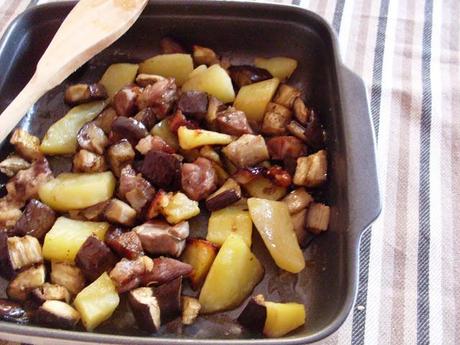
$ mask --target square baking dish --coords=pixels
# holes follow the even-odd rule
[[[282,273],[276,268],[264,246],[256,238],[254,251],[266,268],[265,278],[256,288],[254,293],[262,293],[271,301],[302,301],[307,307],[307,324],[283,339],[256,339],[243,332],[234,321],[242,307],[215,317],[203,317],[193,326],[185,328],[181,335],[165,332],[149,337],[133,329],[130,333],[121,330],[133,320],[123,316],[123,307],[113,321],[100,327],[97,332],[68,331],[0,322],[0,338],[31,343],[41,343],[178,344],[211,344],[218,343],[241,344],[304,344],[322,339],[336,330],[349,314],[356,295],[360,237],[376,218],[381,210],[376,169],[373,134],[364,84],[360,78],[341,64],[335,33],[324,20],[313,13],[299,8],[277,5],[234,2],[182,1],[152,1],[133,27],[119,40],[77,71],[62,85],[50,91],[29,111],[19,125],[41,138],[52,123],[67,112],[62,100],[65,86],[72,83],[97,80],[108,65],[114,62],[136,62],[159,53],[158,41],[166,35],[178,38],[186,44],[198,44],[211,47],[221,54],[230,57],[233,64],[251,63],[254,56],[289,56],[299,60],[299,66],[289,84],[301,87],[305,99],[318,110],[328,132],[327,143],[329,158],[329,181],[323,197],[331,207],[331,219],[329,231],[312,239],[305,252],[308,267],[298,276]],[[34,7],[21,15],[11,24],[0,44],[0,110],[4,109],[32,76],[35,65],[62,21],[75,3],[64,2]],[[52,159],[50,163],[56,172],[69,169],[69,163],[61,159]],[[11,149],[7,142],[2,144],[0,154],[2,159]],[[3,294],[5,282],[0,287]]]

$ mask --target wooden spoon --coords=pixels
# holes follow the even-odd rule
[[[38,63],[34,74],[29,82],[13,101],[9,105],[0,116],[0,143],[4,140],[33,104],[46,92],[61,83],[71,74],[94,56],[113,43],[131,27],[140,15],[149,0],[80,0],[65,19]]]

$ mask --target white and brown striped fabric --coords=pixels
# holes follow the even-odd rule
[[[301,6],[319,14],[331,23],[338,33],[344,63],[362,77],[367,85],[373,121],[378,141],[378,160],[384,209],[380,218],[362,238],[358,295],[354,309],[345,323],[336,333],[317,344],[434,344],[460,344],[460,225],[460,214],[456,209],[460,202],[460,0],[282,0],[273,2]],[[0,30],[4,28],[13,17],[29,6],[49,1],[11,0],[0,0]]]

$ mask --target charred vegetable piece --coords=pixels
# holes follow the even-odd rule
[[[239,305],[251,292],[256,285],[262,278],[264,273],[264,269],[262,265],[239,235],[230,235],[225,241],[215,259],[206,278],[199,297],[199,301],[202,306],[202,312],[206,314],[224,310],[231,309]]]
[[[152,151],[160,151],[166,153],[173,154],[176,150],[168,144],[165,140],[160,137],[155,135],[155,136],[148,135],[148,136],[144,138],[139,141],[135,148],[142,154],[145,155],[149,152]]]
[[[101,323],[109,318],[118,306],[120,300],[114,284],[107,273],[103,273],[98,279],[86,287],[77,295],[74,301],[75,308],[80,312],[81,318],[84,326],[88,331],[92,331]]]
[[[294,120],[290,122],[286,127],[289,132],[289,133],[306,143],[307,142],[307,138],[305,133],[305,129],[301,124]]]
[[[267,316],[267,309],[265,305],[265,301],[262,295],[258,295],[251,298],[243,310],[238,318],[238,322],[247,329],[253,332],[261,334],[263,332]]]
[[[93,101],[102,100],[107,98],[107,92],[103,84],[97,83],[93,84],[77,84],[69,86],[66,90],[64,95],[64,99],[66,103],[72,106]]]
[[[213,96],[209,96],[208,107],[208,108],[205,120],[211,130],[215,130],[214,122],[217,118],[217,114],[225,106],[220,100]]]
[[[8,196],[0,198],[0,227],[6,228],[9,233],[14,227],[17,222],[21,217],[22,213],[20,209],[24,203],[20,201],[15,200]],[[0,231],[1,234],[4,231]],[[14,229],[13,232],[14,234]]]
[[[40,149],[42,153],[50,155],[75,153],[77,148],[77,135],[84,124],[95,119],[98,114],[103,110],[106,104],[103,100],[80,105],[73,108],[62,118],[53,124],[48,130],[41,144]]]
[[[33,161],[41,158],[44,156],[40,150],[40,142],[39,138],[33,135],[22,129],[18,128],[14,132],[9,142],[14,146],[17,153],[24,158],[29,161]]]
[[[318,234],[328,229],[330,214],[330,207],[320,203],[314,203],[309,207],[307,215],[306,224],[307,230],[313,233]]]
[[[165,324],[172,320],[181,315],[181,303],[182,281],[182,277],[179,277],[169,282],[159,286],[154,289],[154,294],[157,299],[160,309],[160,313],[161,323]]]
[[[107,166],[104,157],[101,155],[96,154],[92,152],[82,149],[78,153],[74,155],[73,162],[73,172],[78,173],[99,173],[103,172],[107,170]]]
[[[199,129],[189,129],[185,126],[181,126],[178,130],[178,136],[180,147],[185,150],[189,150],[198,147],[206,145],[225,145],[231,143],[233,139],[232,137],[226,134],[210,131]]]
[[[187,296],[182,296],[182,324],[187,325],[192,325],[195,320],[198,316],[201,308],[201,306],[198,300],[194,298]]]
[[[69,303],[70,299],[70,294],[68,290],[64,287],[56,284],[44,283],[41,287],[35,288],[31,293],[31,299],[35,302],[40,305],[49,300],[55,300],[64,302]]]
[[[243,168],[253,166],[265,160],[269,159],[268,150],[263,137],[259,135],[244,134],[240,138],[226,146],[222,151],[230,161],[238,167]]]
[[[105,243],[94,236],[89,236],[79,249],[75,259],[76,265],[80,268],[82,272],[89,281],[93,281],[99,277],[102,273],[110,270],[116,264],[116,257]]]
[[[164,119],[155,125],[151,132],[152,135],[157,136],[161,138],[170,146],[175,150],[179,149],[179,145],[178,140],[176,136],[170,129],[169,122],[170,124],[171,117]]]
[[[189,226],[188,222],[182,222],[172,226],[167,223],[167,222],[159,220],[153,220],[134,228],[133,230],[138,236],[142,244],[143,249],[147,252],[154,255],[167,255],[177,257],[179,257],[185,246],[185,240],[189,234]]]
[[[100,113],[94,121],[97,127],[101,128],[107,136],[111,131],[113,121],[118,117],[118,116],[114,108],[112,107],[107,107]]]
[[[104,214],[107,220],[110,222],[126,226],[132,226],[135,222],[137,214],[135,210],[127,204],[122,201],[118,199],[111,199],[104,211]]]
[[[188,91],[181,94],[177,103],[177,108],[185,115],[193,117],[197,119],[203,119],[207,112],[208,102],[208,97],[205,92],[197,91]]]
[[[22,235],[29,235],[35,237],[40,240],[42,240],[48,230],[50,230],[56,218],[55,212],[48,206],[35,199],[31,199],[26,206],[21,217],[18,221],[15,226],[15,233]]]
[[[62,173],[56,178],[42,185],[39,189],[38,193],[42,202],[43,202],[55,210],[60,211],[65,211],[86,208],[107,200],[112,197],[115,187],[115,178],[111,172],[105,172],[101,173],[88,173],[84,174],[74,173]]]
[[[315,148],[320,148],[323,146],[325,139],[325,132],[320,123],[317,113],[312,109],[309,114],[308,119],[305,125],[305,136],[307,144]]]
[[[118,254],[131,260],[139,257],[143,252],[142,244],[136,232],[132,231],[123,232],[121,228],[110,228],[106,235],[105,241],[110,248]]]
[[[234,84],[239,88],[251,84],[273,78],[273,76],[265,69],[256,67],[249,65],[241,65],[237,66],[231,66],[228,70],[231,78]]]
[[[77,267],[71,264],[62,262],[51,262],[51,272],[50,277],[52,283],[57,284],[65,288],[73,295],[77,294],[84,288],[85,284],[85,279],[81,270]]]
[[[181,185],[187,196],[196,201],[203,200],[216,190],[217,186],[217,175],[210,161],[205,158],[200,157],[192,163],[186,163],[182,165],[181,174]]]
[[[310,114],[310,109],[306,107],[305,103],[303,101],[299,96],[298,98],[296,98],[293,104],[293,108],[295,117],[298,122],[303,125],[306,125]]]
[[[275,160],[283,160],[291,158],[296,159],[301,156],[307,153],[307,149],[303,142],[297,138],[293,136],[278,136],[270,139],[266,142],[268,149],[271,158]]]
[[[278,200],[284,197],[287,193],[287,189],[274,183],[269,179],[265,177],[260,176],[255,178],[246,184],[245,183],[244,187],[252,197],[255,197],[263,199],[272,200]]]
[[[248,201],[249,210],[252,220],[276,264],[281,268],[292,273],[297,273],[303,270],[305,266],[305,261],[302,251],[299,246],[290,216],[286,203],[256,198],[250,198]]]
[[[105,88],[109,97],[112,98],[120,89],[126,85],[133,83],[137,74],[139,66],[136,64],[120,63],[116,63],[118,64],[113,64],[108,67],[101,79],[100,82]]]
[[[218,250],[217,246],[206,240],[193,238],[187,240],[187,244],[184,252],[181,259],[183,262],[187,263],[193,267],[193,270],[189,277],[192,287],[195,290],[199,289],[203,283],[215,258],[217,254]]]
[[[150,107],[155,114],[157,119],[162,119],[166,117],[171,109],[173,104],[176,100],[177,96],[177,87],[174,79],[169,78],[157,82],[144,88],[144,89],[138,98],[137,105],[140,110]]]
[[[154,126],[157,121],[156,115],[155,114],[152,109],[147,107],[148,108],[145,108],[139,112],[134,116],[134,119],[143,124],[147,130],[149,130]]]
[[[71,219],[78,220],[84,220],[100,222],[100,221],[104,221],[104,212],[109,202],[110,201],[104,201],[102,202],[94,205],[84,209],[80,210],[75,210],[69,211],[69,216]]]
[[[244,86],[239,91],[233,105],[235,108],[244,112],[249,122],[261,123],[262,121],[268,104],[272,99],[279,85],[279,79],[275,78],[274,78]]]
[[[312,201],[313,203],[313,197],[307,192],[306,192],[305,188],[299,188],[290,192],[282,201],[286,203],[288,207],[290,213],[292,214],[296,213],[305,208],[309,206]]]
[[[308,210],[307,209],[303,209],[298,212],[293,214],[291,214],[291,218],[296,236],[299,244],[301,248],[305,248],[307,244],[308,238],[307,234],[308,236],[306,225],[307,214]]]
[[[15,271],[13,267],[12,262],[9,255],[8,244],[8,233],[6,230],[2,230],[1,232],[0,230],[0,272],[3,277],[7,279],[11,279],[15,275]]]
[[[156,217],[162,213],[164,212],[164,208],[168,205],[173,195],[174,194],[170,192],[168,193],[162,190],[159,190],[157,194],[155,195],[148,208],[146,214],[146,218],[150,220]]]
[[[304,305],[297,303],[278,303],[266,301],[265,304],[267,312],[267,317],[265,323],[263,332],[265,336],[273,338],[282,336],[301,326],[305,323],[306,314]]]
[[[241,188],[237,182],[233,179],[229,178],[219,189],[209,196],[206,200],[206,205],[207,209],[211,211],[215,211],[226,207],[236,202],[241,199]]]
[[[142,92],[140,88],[134,85],[125,86],[116,93],[113,98],[112,104],[118,116],[122,117],[126,117],[133,116],[137,111],[137,100]]]
[[[158,55],[148,59],[141,63],[139,72],[143,73],[159,75],[167,78],[171,77],[175,78],[177,85],[181,86],[187,79],[188,76],[193,69],[193,62],[192,58],[189,54],[177,53],[169,54]]]
[[[166,153],[159,151],[150,151],[146,156],[141,166],[140,171],[144,177],[152,183],[156,187],[168,189],[176,189],[180,185],[181,163],[175,155]]]
[[[135,156],[135,152],[131,144],[125,138],[119,142],[109,147],[107,154],[108,160],[112,169],[113,173],[118,177],[120,176],[121,170],[124,166],[133,162]]]
[[[289,109],[281,105],[274,103],[268,103],[262,126],[262,132],[267,135],[279,136],[287,133],[286,126],[291,122],[292,113]]]
[[[9,156],[1,162],[0,163],[0,172],[1,172],[9,177],[13,176],[17,173],[22,170],[28,169],[29,168],[31,164],[29,162],[18,156],[13,154]]]
[[[160,47],[163,54],[185,53],[185,50],[182,45],[175,40],[170,37],[165,37],[160,40]]]
[[[49,260],[69,262],[72,263],[84,242],[93,234],[96,235],[99,240],[103,240],[110,224],[102,222],[93,222],[73,220],[63,217],[59,217],[49,232],[46,234],[43,246],[43,255],[45,259]]]
[[[161,325],[161,315],[158,299],[154,296],[153,289],[148,287],[142,287],[133,290],[129,292],[128,296],[128,300],[132,311],[135,317],[137,323],[140,328],[151,333],[157,332]]]
[[[181,276],[186,277],[190,275],[193,269],[191,265],[171,258],[164,257],[160,257],[153,260],[153,268],[147,271],[143,277],[143,285],[160,285],[166,283],[175,279]]]
[[[244,134],[253,134],[253,131],[248,121],[244,112],[238,110],[233,107],[230,107],[224,111],[217,113],[216,120],[216,125],[220,131],[227,134],[236,136],[240,136]]]
[[[80,319],[80,315],[78,311],[65,302],[54,300],[48,300],[41,305],[35,313],[34,318],[35,322],[41,325],[64,329],[70,329],[74,328]]]
[[[219,58],[215,52],[210,48],[197,45],[193,45],[193,59],[195,64],[197,65],[201,65],[203,64],[209,66],[220,63]]]
[[[30,319],[30,315],[19,303],[15,302],[5,299],[0,299],[0,320],[2,320],[10,322],[14,322],[20,324],[25,324],[29,323]]]
[[[144,276],[153,270],[154,264],[152,260],[147,256],[140,256],[134,260],[128,260],[124,258],[116,264],[110,273],[110,277],[114,283],[119,293],[122,293],[138,287],[144,280]]]
[[[138,74],[136,78],[136,84],[142,87],[145,87],[149,85],[155,84],[156,82],[164,80],[165,78],[159,75],[142,73],[140,74]]]
[[[296,60],[286,57],[274,57],[269,59],[261,58],[255,58],[255,64],[258,68],[262,68],[268,70],[270,74],[282,80],[288,79],[296,69],[298,64]]]
[[[104,153],[104,149],[109,145],[109,141],[103,130],[97,126],[95,122],[89,122],[82,127],[79,132],[77,136],[77,140],[80,147],[87,150],[101,155]]]
[[[184,194],[179,192],[173,195],[169,201],[167,205],[162,211],[162,213],[165,217],[168,222],[172,224],[176,224],[182,221],[187,220],[199,214],[200,212],[199,206],[197,201],[191,200]]]
[[[243,210],[239,207],[228,207],[226,208],[212,212],[208,222],[208,230],[206,239],[214,244],[221,246],[231,234],[237,234],[242,238],[248,247],[251,247],[252,235],[252,222],[248,211]]]
[[[39,263],[43,262],[43,257],[41,247],[37,239],[37,238],[27,235],[23,237],[8,237],[7,242],[8,254],[12,269],[16,270],[33,265]]]
[[[293,181],[296,185],[300,186],[315,187],[319,186],[325,182],[327,178],[327,156],[325,150],[322,150],[306,157],[299,157],[297,160],[297,166],[294,177]]]
[[[301,94],[300,90],[286,84],[281,84],[276,95],[275,96],[273,100],[273,102],[286,107],[290,109],[292,109],[295,99],[301,96]]]
[[[122,138],[125,138],[133,144],[137,144],[138,141],[148,135],[148,131],[142,123],[138,121],[133,118],[129,118],[121,116],[114,120],[112,127],[112,131],[117,134]]]
[[[41,264],[35,267],[31,267],[26,270],[19,273],[14,279],[10,281],[6,289],[6,292],[9,298],[18,301],[25,301],[28,297],[29,293],[36,288],[41,286],[45,283],[46,273],[45,266]]]

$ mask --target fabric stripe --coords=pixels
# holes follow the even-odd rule
[[[336,2],[333,20],[332,23],[333,28],[338,32],[340,31],[341,24],[343,12],[343,9],[345,4],[345,0],[337,0]]]

